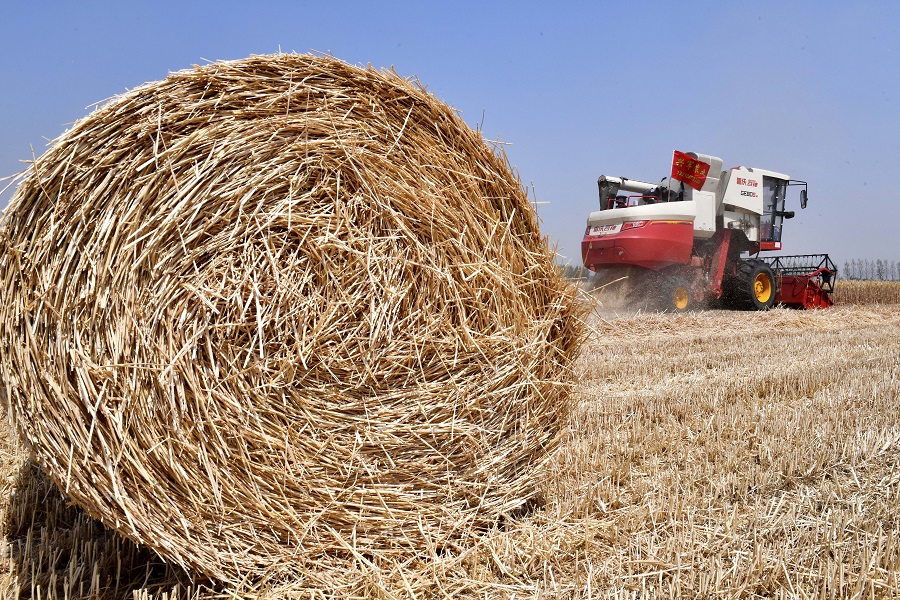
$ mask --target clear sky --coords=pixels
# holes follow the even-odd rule
[[[31,2],[3,0],[0,22],[0,177],[20,171],[33,150],[37,155],[73,121],[89,113],[91,105],[137,85],[208,60],[236,59],[255,53],[321,51],[355,64],[394,68],[403,76],[417,76],[438,97],[458,109],[472,127],[481,124],[486,137],[508,143],[507,155],[539,202],[543,230],[572,264],[580,262],[579,249],[587,215],[598,206],[596,178],[603,173],[656,182],[668,173],[673,149],[719,155],[727,167],[742,165],[779,171],[809,182],[810,207],[800,213],[796,188],[787,202],[799,215],[786,223],[783,241],[786,253],[829,252],[839,265],[851,258],[900,260],[900,3],[896,2],[567,2],[255,2],[127,1]],[[3,207],[12,195],[8,189],[0,198]]]

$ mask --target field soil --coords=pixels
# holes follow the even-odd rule
[[[547,460],[539,501],[523,514],[510,516],[461,556],[450,553],[432,561],[373,571],[361,565],[359,574],[326,574],[318,581],[272,583],[271,589],[227,590],[196,580],[122,539],[65,502],[61,493],[30,463],[4,417],[0,430],[0,522],[0,594],[4,598],[161,597],[356,597],[651,598],[655,597],[790,598],[871,598],[900,596],[900,304],[871,302],[860,292],[855,303],[820,311],[773,310],[768,313],[705,311],[683,314],[618,314],[598,307],[591,317],[592,335],[577,363],[575,403],[561,449]]]

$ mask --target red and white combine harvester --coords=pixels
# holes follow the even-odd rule
[[[590,214],[582,246],[583,264],[595,273],[595,286],[623,286],[627,301],[637,305],[681,312],[700,305],[721,305],[728,308],[766,310],[778,303],[795,308],[824,308],[832,305],[831,294],[837,271],[828,255],[760,256],[761,251],[781,250],[782,220],[792,218],[795,212],[784,210],[788,188],[800,186],[800,207],[807,207],[807,182],[792,180],[787,175],[761,169],[738,167],[722,171],[723,160],[705,154],[674,152],[671,176],[657,184],[603,175],[599,179],[600,210]]]

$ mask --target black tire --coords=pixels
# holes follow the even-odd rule
[[[725,282],[725,293],[723,299],[726,307],[741,310],[752,310],[767,311],[774,305],[777,293],[777,283],[773,272],[765,262],[757,259],[739,260],[736,269],[736,274]]]
[[[660,286],[661,295],[659,299],[659,309],[668,312],[681,313],[691,311],[694,307],[694,299],[691,291],[691,287],[686,280],[680,277],[664,277]]]

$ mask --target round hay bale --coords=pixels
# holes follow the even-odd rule
[[[180,72],[117,97],[78,122],[33,163],[2,219],[1,358],[15,420],[38,465],[88,514],[194,572],[225,580],[307,572],[342,564],[418,559],[466,547],[473,535],[533,498],[539,464],[555,444],[566,413],[569,368],[582,337],[575,292],[559,275],[525,193],[505,162],[456,113],[417,85],[391,72],[355,67],[329,57],[280,54],[212,64]]]

